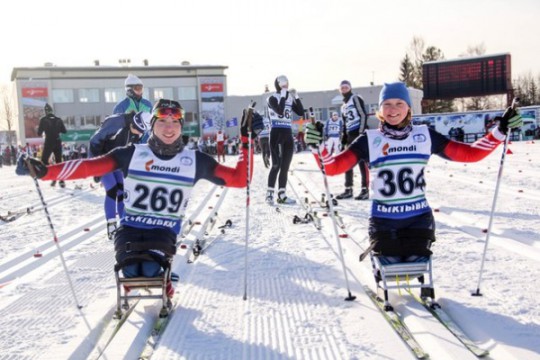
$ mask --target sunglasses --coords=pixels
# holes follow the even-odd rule
[[[176,120],[182,119],[183,118],[182,109],[178,108],[162,107],[154,110],[153,116],[154,116],[161,119],[169,117],[169,116]]]

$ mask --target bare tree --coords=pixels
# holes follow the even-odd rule
[[[412,41],[407,52],[400,65],[400,74],[399,79],[405,83],[408,87],[419,89],[423,89],[423,66],[424,62],[444,59],[444,54],[439,48],[432,46],[426,47],[424,40],[421,37],[415,36]],[[451,100],[424,100],[422,103],[422,112],[450,112],[454,110],[453,101]]]
[[[13,100],[11,92],[8,85],[2,85],[0,88],[1,103],[3,108],[3,114],[2,118],[5,125],[8,131],[6,140],[8,144],[13,144],[16,139],[12,139],[12,132],[15,126],[15,108],[13,104]]]

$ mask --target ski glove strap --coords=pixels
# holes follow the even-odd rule
[[[323,124],[319,122],[315,124],[310,123],[306,125],[305,140],[306,144],[311,145],[309,146],[315,147],[322,143],[323,138],[322,136],[322,132]]]
[[[499,129],[502,133],[507,134],[509,129],[520,127],[523,125],[523,120],[518,110],[516,110],[512,107],[508,107],[503,114],[502,117],[498,118],[499,122]]]

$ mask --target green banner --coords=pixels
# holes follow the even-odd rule
[[[61,134],[61,140],[64,142],[88,141],[89,141],[91,137],[95,132],[95,129],[92,130],[68,130],[66,134]]]
[[[191,137],[199,137],[200,135],[200,131],[199,126],[197,122],[186,122],[183,129],[182,130],[183,135],[187,135]]]

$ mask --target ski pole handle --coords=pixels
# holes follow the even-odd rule
[[[514,109],[519,105],[520,101],[520,97],[514,97],[512,101],[511,107],[513,108],[511,109]]]
[[[313,107],[309,107],[309,116],[311,120],[312,124],[316,124],[315,116],[314,114]]]
[[[252,101],[250,105],[248,107],[247,120],[246,118],[247,124],[249,129],[251,129],[253,113],[256,103],[255,101]]]

